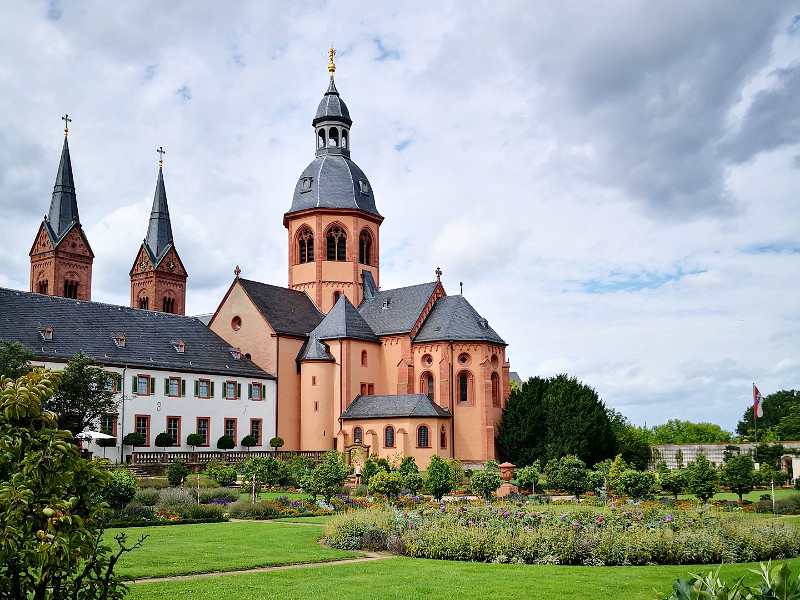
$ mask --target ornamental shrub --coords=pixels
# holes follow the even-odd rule
[[[694,462],[690,463],[686,470],[689,491],[704,503],[714,496],[718,489],[718,473],[714,467],[706,457],[700,454]]]
[[[138,483],[135,476],[129,470],[122,468],[113,470],[112,479],[103,489],[101,495],[102,499],[107,502],[111,508],[117,510],[122,508],[133,499],[136,494]]]
[[[169,484],[176,487],[181,485],[181,480],[184,480],[189,475],[189,471],[182,459],[176,457],[170,466],[167,473],[167,477]]]
[[[688,486],[688,481],[686,471],[683,469],[678,469],[660,474],[660,484],[663,491],[673,494],[676,502],[678,500],[677,496],[685,490]]]
[[[719,577],[721,566],[705,575],[690,573],[690,580],[678,579],[673,583],[673,593],[668,597],[661,593],[657,596],[659,600],[684,600],[690,598],[713,598],[717,600],[739,600],[745,598],[752,600],[771,600],[777,598],[785,600],[800,600],[800,586],[798,579],[791,576],[789,566],[785,563],[772,567],[771,563],[765,564],[761,562],[759,571],[751,569],[753,573],[759,574],[764,581],[755,586],[744,585],[742,577],[733,584]]]
[[[235,441],[233,437],[228,435],[222,435],[218,440],[216,445],[218,449],[224,451],[233,449],[235,446]]]
[[[237,472],[235,467],[231,465],[226,465],[215,460],[208,464],[208,465],[204,471],[204,474],[221,486],[228,487],[236,483],[237,477]]]
[[[521,489],[534,491],[540,475],[540,465],[539,461],[536,461],[532,464],[521,468],[515,469],[515,476],[518,484]]]
[[[340,492],[345,481],[352,471],[351,467],[345,464],[343,455],[334,450],[329,450],[324,454],[322,462],[315,467],[311,474],[311,478],[314,482],[313,486],[324,499],[328,504],[334,495]]]
[[[216,488],[211,488],[203,489],[200,493],[200,504],[207,504],[215,500],[218,504],[226,503],[232,503],[238,501],[240,495],[238,492],[226,487],[220,487]]]
[[[149,488],[141,488],[137,490],[132,502],[138,503],[142,506],[149,506],[147,507],[155,506],[159,497],[159,491],[156,489],[147,487]]]
[[[173,446],[174,442],[172,436],[166,432],[162,432],[157,435],[154,441],[154,445],[163,449]]]
[[[402,487],[416,494],[422,489],[424,485],[424,481],[422,476],[417,472],[412,472],[403,477],[403,483]]]
[[[240,444],[241,446],[247,448],[249,452],[249,450],[258,444],[258,441],[255,436],[251,435],[247,435],[242,438]]]
[[[495,491],[499,488],[502,483],[502,478],[498,472],[491,470],[474,471],[470,481],[471,490],[484,497],[488,500]]]
[[[156,506],[161,509],[168,508],[173,508],[192,504],[196,504],[196,493],[192,490],[174,487],[172,488],[166,488],[159,490],[159,497]]]
[[[396,497],[403,487],[403,477],[399,472],[387,473],[383,471],[378,471],[370,480],[369,489],[374,493],[379,493],[391,498]]]
[[[243,480],[243,485],[249,486],[252,484],[253,476],[255,476],[256,490],[257,492],[265,486],[278,485],[282,485],[289,481],[291,476],[287,465],[281,460],[271,456],[265,457],[253,457],[239,464],[239,472],[242,476]]]
[[[618,488],[621,492],[634,499],[641,499],[651,493],[655,480],[653,473],[639,471],[632,469],[628,469],[619,474],[618,480]]]
[[[413,456],[405,456],[402,460],[399,469],[400,474],[405,477],[411,473],[418,473],[419,471],[418,467]]]
[[[284,445],[284,441],[283,438],[279,437],[275,437],[271,439],[270,438],[269,445],[272,447],[276,448],[280,448]]]
[[[552,489],[556,489],[565,491],[576,496],[582,494],[587,488],[587,470],[584,462],[574,455],[567,455],[558,459],[553,459],[548,462],[545,468],[545,474],[548,485]]]
[[[452,491],[454,486],[452,471],[447,462],[435,453],[431,458],[427,471],[427,477],[424,483],[424,490],[433,496],[437,501],[441,500],[442,496]]]
[[[365,459],[362,469],[362,484],[369,485],[370,478],[378,472],[379,468],[376,459],[372,457]]]
[[[146,440],[143,435],[137,432],[130,432],[123,437],[122,444],[125,446],[140,446],[144,445]]]

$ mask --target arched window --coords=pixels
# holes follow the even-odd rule
[[[327,261],[346,261],[346,233],[344,229],[337,225],[333,225],[328,231],[326,236],[327,242]]]
[[[48,280],[42,280],[38,282],[38,293],[43,294],[47,294],[48,292]]]
[[[342,148],[346,149],[347,147],[347,132],[346,130],[342,130]]]
[[[356,444],[362,444],[363,436],[361,427],[355,427],[353,431],[353,443]]]
[[[384,433],[384,446],[388,448],[394,447],[394,428],[391,426],[387,426]]]
[[[500,406],[500,381],[498,373],[491,373],[491,386],[492,402],[493,406],[498,407]]]
[[[318,132],[318,148],[323,148],[326,146],[325,137],[325,133],[324,129],[320,129]]]
[[[361,233],[359,237],[359,262],[363,264],[372,265],[371,256],[372,236],[369,231],[365,229]]]
[[[335,291],[333,295],[333,301],[335,305],[341,297],[341,292],[339,291]]]
[[[144,295],[139,298],[139,308],[142,309],[149,309],[149,298],[145,295]]]
[[[463,371],[458,374],[457,380],[458,388],[458,399],[459,403],[464,404],[468,403],[472,401],[472,374],[468,371]]]
[[[362,350],[361,355],[361,366],[363,367],[367,367],[367,352],[366,350]]]
[[[77,299],[78,291],[78,281],[71,279],[66,279],[64,283],[64,297],[66,298]]]
[[[314,261],[314,243],[312,231],[308,228],[304,228],[299,231],[298,235],[299,263],[302,264]]]
[[[440,431],[440,448],[445,449],[447,446],[447,444],[446,429],[444,425],[442,425]]]
[[[337,128],[333,127],[329,131],[328,147],[335,147],[339,145],[338,141],[339,139],[339,132]]]
[[[417,446],[423,448],[429,447],[429,431],[427,426],[421,424],[417,431]]]
[[[165,296],[163,299],[163,312],[168,313],[175,313],[175,298]]]
[[[430,400],[434,401],[435,397],[434,390],[435,388],[434,383],[434,379],[433,375],[429,372],[425,372],[421,375],[420,384],[420,389],[421,393],[427,395]]]

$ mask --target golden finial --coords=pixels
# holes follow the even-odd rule
[[[335,71],[334,57],[337,52],[336,50],[335,50],[331,47],[328,54],[329,54],[329,62],[328,69],[331,77],[333,77],[333,75]]]
[[[161,146],[155,151],[160,154],[159,161],[159,166],[161,169],[163,162],[163,156],[166,152],[164,151],[162,146]]]
[[[68,117],[68,114],[65,114],[61,119],[66,122],[65,123],[64,132],[65,138],[67,137],[68,133],[68,124],[73,120]]]

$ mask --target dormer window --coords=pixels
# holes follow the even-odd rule
[[[240,348],[237,347],[233,348],[233,347],[229,349],[232,356],[235,360],[239,360],[241,357],[241,352]]]
[[[53,337],[53,330],[52,326],[48,325],[39,331],[40,334],[43,340],[48,341],[52,341]]]
[[[366,195],[370,194],[370,189],[369,182],[363,179],[359,179],[359,185],[360,193]]]
[[[185,349],[185,344],[182,340],[180,341],[174,341],[172,342],[173,346],[178,353],[184,353]]]
[[[390,299],[386,298],[388,299],[384,299],[382,305],[382,309],[388,309],[390,304]]]
[[[119,348],[125,348],[126,346],[126,337],[124,333],[120,333],[119,335],[113,338],[115,345]]]
[[[313,178],[314,177],[308,176],[301,178],[301,193],[305,193],[311,191]]]

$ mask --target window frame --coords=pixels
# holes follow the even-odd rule
[[[251,382],[248,387],[248,395],[250,400],[255,401],[263,401],[264,395],[264,384],[260,382]],[[258,390],[258,396],[256,399],[256,390]]]
[[[474,405],[474,376],[471,371],[465,369],[458,372],[456,377],[457,387],[457,402],[459,406],[469,406]],[[462,378],[464,378],[465,384],[462,392]]]
[[[256,438],[257,443],[256,446],[263,446],[263,419],[259,418],[250,418],[250,435]],[[253,425],[258,422],[258,435],[254,435],[253,430]]]
[[[234,442],[238,444],[238,418],[224,418],[223,425],[223,434],[228,436],[228,424],[233,422],[233,435],[231,436],[234,440]]]
[[[355,426],[353,429],[353,444],[363,445],[363,429],[359,426]]]
[[[200,422],[205,422],[206,427],[205,444],[198,444],[198,447],[210,447],[211,429],[211,418],[207,416],[202,417],[198,416],[196,419],[196,433],[201,435],[200,426]]]
[[[229,400],[237,400],[241,398],[241,385],[238,381],[234,380],[226,380],[224,384],[224,399]],[[233,390],[233,396],[229,395],[231,385]]]
[[[208,399],[213,397],[213,382],[209,379],[197,379],[196,382],[196,390],[195,397],[202,399]],[[206,386],[206,395],[202,395],[202,386],[205,382]]]
[[[169,376],[165,378],[165,395],[168,397],[181,397],[185,396],[185,380],[178,376]],[[172,393],[172,383],[176,381],[177,389],[177,393],[175,394]]]
[[[148,396],[155,395],[155,378],[149,375],[138,374],[133,376],[135,380],[135,387],[136,391],[134,395],[139,396]],[[139,390],[141,389],[143,380],[147,380],[145,386],[146,392],[142,394]]]
[[[388,425],[384,427],[383,444],[383,448],[396,448],[396,431],[392,425]],[[391,444],[389,444],[389,436],[390,431],[391,433]]]
[[[419,424],[417,427],[417,448],[431,448],[430,443],[430,428],[425,424]],[[425,444],[423,446],[420,442],[422,441],[421,437],[423,432],[424,429]]]
[[[175,419],[177,420],[177,439],[173,436],[173,446],[181,446],[181,437],[182,421],[181,416],[177,415],[167,415],[166,419],[166,423],[165,432],[169,434],[170,432],[170,420]]]
[[[497,372],[492,372],[490,377],[491,385],[491,392],[492,406],[496,408],[501,406],[500,379],[500,378]]]
[[[135,414],[134,417],[134,432],[141,433],[139,426],[139,420],[143,418],[145,426],[145,432],[143,435],[145,439],[145,443],[142,445],[148,447],[150,446],[151,420],[151,415],[141,414]]]
[[[102,432],[106,430],[111,431],[113,436],[117,436],[118,419],[118,415],[114,413],[109,413],[101,415],[100,422],[100,431]],[[105,418],[110,418],[112,423],[112,428],[103,428],[104,421]]]

